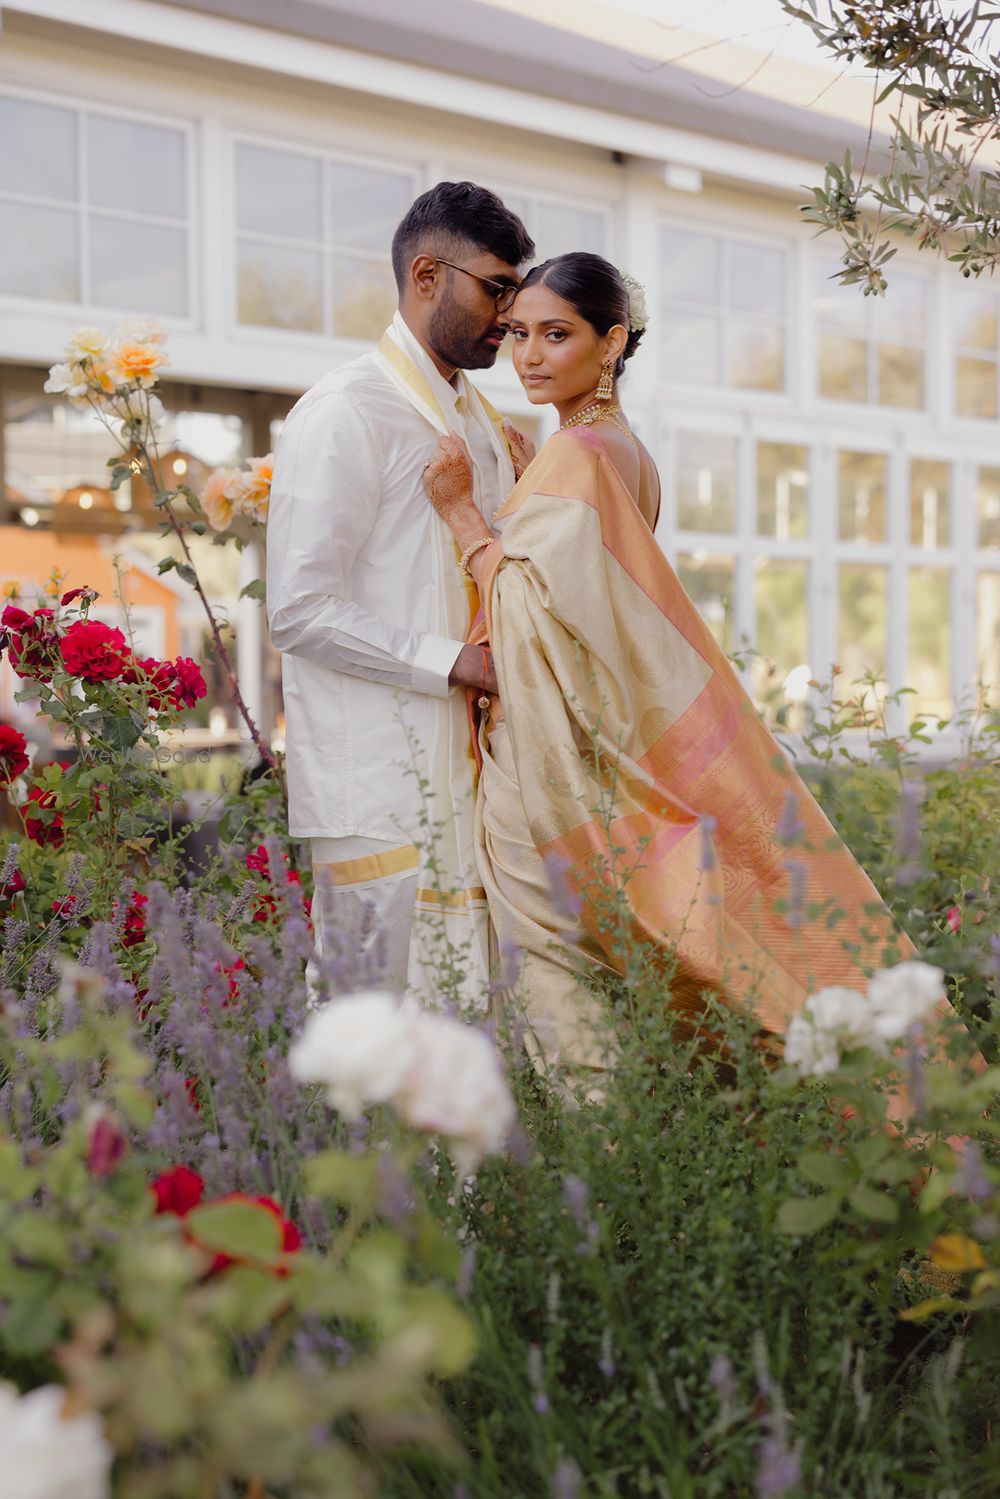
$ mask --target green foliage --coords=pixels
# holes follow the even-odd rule
[[[848,153],[843,166],[828,163],[823,187],[812,188],[812,200],[802,210],[807,221],[841,236],[843,247],[841,283],[861,285],[865,295],[885,293],[884,267],[896,250],[883,235],[894,230],[914,240],[919,248],[947,254],[966,277],[994,271],[1000,259],[1000,188],[996,172],[976,165],[981,149],[1000,138],[1000,71],[989,31],[995,12],[978,3],[947,7],[938,0],[831,0],[821,15],[816,0],[780,0],[785,13],[808,26],[825,49],[841,64],[862,63],[871,71],[873,106],[890,98],[896,106],[885,169],[878,174],[870,164],[872,143],[857,169]],[[912,119],[902,111],[912,104]]]

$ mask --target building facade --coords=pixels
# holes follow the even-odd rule
[[[255,0],[87,0],[25,0],[4,9],[0,62],[0,389],[4,486],[1,522],[50,533],[55,566],[62,538],[85,531],[151,561],[161,546],[138,495],[105,491],[108,434],[40,389],[72,328],[134,313],[157,317],[170,337],[168,457],[175,463],[209,467],[268,450],[294,397],[330,368],[371,346],[394,306],[388,251],[392,229],[414,195],[440,179],[469,177],[495,188],[527,222],[542,256],[582,247],[603,253],[645,283],[651,324],[622,388],[625,407],[660,464],[665,496],[658,537],[720,641],[745,655],[746,677],[764,710],[785,722],[836,662],[848,680],[870,669],[915,692],[889,711],[898,726],[917,711],[945,718],[1000,680],[1000,291],[900,246],[886,299],[866,298],[831,281],[838,246],[804,227],[795,207],[827,158],[853,144],[855,125],[744,91],[711,94],[697,75],[637,59],[473,0],[438,0],[416,30],[401,0],[287,0],[279,24]],[[204,546],[202,560],[236,633],[245,695],[270,725],[280,710],[273,660],[263,638],[260,606],[237,595],[260,566],[254,552]],[[551,414],[530,408],[505,356],[480,382],[495,404],[539,438],[552,429]]]

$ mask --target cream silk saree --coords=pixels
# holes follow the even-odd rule
[[[500,538],[485,552],[480,584],[485,629],[494,653],[502,710],[483,729],[476,853],[498,937],[525,952],[521,994],[541,1052],[594,1066],[588,999],[572,973],[574,957],[621,970],[621,924],[607,919],[612,889],[631,934],[666,950],[676,966],[670,985],[672,1007],[694,1023],[705,990],[753,1013],[762,1031],[779,1034],[815,988],[835,982],[863,988],[865,969],[880,966],[884,947],[901,947],[881,900],[757,714],[735,673],[680,584],[595,431],[582,427],[556,434],[527,469],[496,516]],[[581,905],[579,915],[551,893],[550,873],[559,870]],[[793,804],[801,831],[792,848],[778,840],[775,829]],[[823,907],[819,918],[803,921],[799,911],[813,902]]]

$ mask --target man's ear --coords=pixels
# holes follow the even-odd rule
[[[415,296],[422,300],[433,300],[437,295],[441,282],[441,274],[440,262],[433,256],[422,254],[413,259],[410,269],[410,286]]]

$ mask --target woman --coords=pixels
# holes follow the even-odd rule
[[[478,586],[500,697],[479,696],[481,771],[478,798],[478,858],[498,941],[524,953],[520,990],[530,1036],[543,1059],[577,1069],[601,1066],[604,1031],[593,995],[579,981],[580,960],[623,971],[623,938],[655,944],[674,964],[670,1004],[693,1023],[706,990],[753,1010],[764,1031],[779,1034],[815,987],[834,982],[863,987],[862,965],[878,967],[896,940],[880,899],[782,753],[652,537],[660,494],[655,464],[632,432],[618,401],[618,381],[646,326],[641,290],[598,256],[576,253],[552,259],[527,274],[510,313],[514,365],[532,404],[555,404],[562,426],[524,470],[489,531],[472,502],[468,461],[459,440],[445,437],[424,478],[430,500],[453,532],[464,565]],[[820,919],[802,920],[811,902],[824,903]]]

